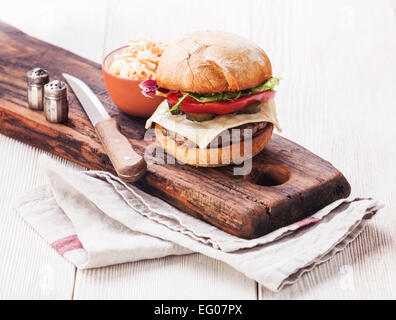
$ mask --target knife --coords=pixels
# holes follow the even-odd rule
[[[73,76],[64,73],[63,75],[81,104],[101,140],[103,146],[113,165],[116,172],[120,179],[126,182],[134,182],[143,176],[147,169],[147,165],[143,157],[136,153],[126,137],[120,132],[120,128],[117,119],[111,118],[98,98],[84,82]]]

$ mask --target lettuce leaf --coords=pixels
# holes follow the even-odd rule
[[[170,108],[167,112],[176,110],[180,107],[182,110],[182,101],[188,96],[202,103],[216,102],[223,101],[231,101],[247,96],[261,92],[270,90],[273,91],[275,86],[279,85],[280,78],[275,77],[271,77],[270,79],[256,87],[249,89],[239,91],[229,92],[216,93],[212,94],[206,94],[184,93],[182,97],[178,101],[178,103]]]
[[[193,93],[187,93],[185,94],[191,97],[197,101],[204,103],[210,102],[227,101],[232,101],[242,97],[248,96],[260,92],[269,90],[274,91],[275,86],[279,85],[280,79],[281,78],[273,77],[268,80],[260,85],[250,89],[240,91],[230,92],[217,93],[213,94],[205,94],[201,95]]]
[[[269,90],[273,91],[276,86],[279,85],[280,79],[281,78],[273,77],[267,81],[260,85],[254,88],[253,88],[249,90],[253,93],[252,94],[260,92]]]
[[[178,101],[178,103],[173,106],[168,110],[165,112],[169,112],[177,110],[180,106],[182,110],[182,102],[185,98],[189,96],[188,92],[187,94],[184,94]]]

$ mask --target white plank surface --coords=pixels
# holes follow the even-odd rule
[[[12,24],[33,35],[99,62],[105,53],[124,44],[130,39],[146,37],[163,40],[173,39],[186,32],[198,29],[219,29],[236,32],[255,41],[266,50],[273,64],[274,74],[283,77],[277,98],[278,111],[284,136],[297,142],[330,161],[345,174],[351,183],[355,195],[372,196],[384,202],[386,207],[354,243],[333,259],[305,275],[301,281],[275,294],[260,287],[259,296],[264,299],[377,298],[396,298],[396,252],[394,227],[396,220],[395,190],[396,136],[395,122],[396,80],[396,1],[316,1],[312,0],[188,1],[177,0],[142,2],[138,1],[69,1],[67,5],[63,2],[45,0],[38,2],[16,0],[0,3],[0,19]],[[151,260],[92,270],[74,272],[74,268],[60,257],[21,221],[11,210],[11,203],[16,194],[44,182],[38,168],[37,157],[40,151],[0,135],[0,284],[0,298],[72,298],[78,299],[101,298],[160,298],[233,298],[256,299],[256,284],[223,263],[198,255]],[[40,15],[46,18],[37,20]]]
[[[265,12],[267,16],[277,16],[277,20],[260,19],[260,15],[253,16],[253,24],[257,26],[253,34],[253,39],[269,50],[276,71],[284,77],[278,96],[278,109],[284,136],[298,142],[331,162],[345,174],[352,186],[352,194],[375,197],[385,203],[386,207],[355,242],[331,261],[306,274],[299,283],[284,290],[277,294],[273,294],[264,289],[260,290],[261,298],[329,298],[333,299],[350,298],[396,298],[396,277],[390,272],[396,268],[395,242],[396,238],[393,226],[396,219],[395,191],[396,183],[396,173],[394,167],[396,160],[396,132],[394,122],[396,118],[395,102],[396,41],[396,29],[395,2],[379,1],[374,4],[370,1],[328,1],[282,1],[266,2],[257,0],[255,4],[257,12]]]
[[[109,5],[108,0],[90,0],[86,1],[70,0],[66,2],[49,0],[32,1],[26,0],[0,1],[0,19],[5,22],[11,24],[32,36],[64,48],[87,58],[98,62],[101,60],[104,41],[104,36],[107,26],[107,16]]]
[[[16,214],[12,208],[13,203],[17,195],[28,191],[34,187],[44,183],[42,174],[38,169],[38,156],[42,151],[29,147],[0,134],[0,151],[1,155],[0,170],[0,273],[0,299],[68,299],[72,297],[75,270],[74,266],[66,262],[29,227]]]
[[[97,269],[78,271],[74,299],[257,299],[257,287],[255,283],[225,264],[199,254],[193,254],[181,257],[176,256],[153,260],[149,260]]]

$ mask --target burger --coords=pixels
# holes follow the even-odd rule
[[[148,80],[141,83],[142,93],[148,96],[160,95],[166,98],[147,121],[146,126],[147,130],[155,123],[155,137],[164,150],[183,163],[196,166],[214,167],[241,163],[259,153],[270,140],[274,126],[279,130],[274,100],[276,87],[280,79],[273,77],[271,63],[264,50],[250,41],[231,33],[218,31],[198,31],[187,35],[168,45],[161,56],[156,73],[156,80]]]

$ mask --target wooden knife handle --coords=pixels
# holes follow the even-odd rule
[[[104,120],[96,123],[95,128],[107,153],[120,179],[126,182],[134,182],[143,176],[147,169],[147,165],[143,157],[136,153],[126,137],[121,132],[117,120],[112,118],[113,119]]]

